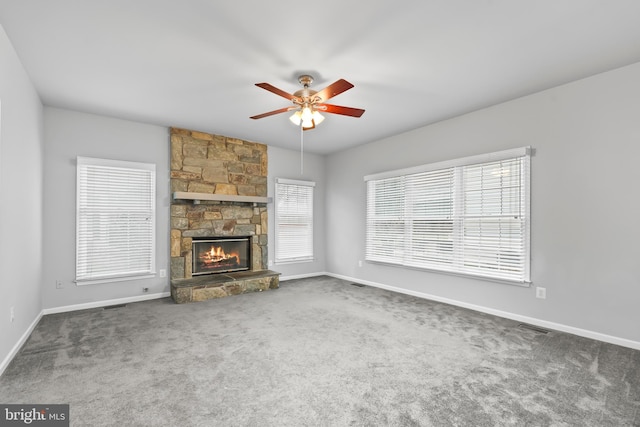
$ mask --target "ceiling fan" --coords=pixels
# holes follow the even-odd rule
[[[299,83],[303,85],[303,89],[299,90],[292,94],[290,94],[267,83],[256,83],[257,86],[292,101],[293,105],[291,106],[268,112],[251,117],[251,119],[259,119],[273,115],[295,110],[295,113],[289,118],[293,123],[305,130],[312,129],[325,119],[319,112],[336,114],[354,117],[360,117],[366,111],[362,109],[341,106],[324,103],[329,99],[354,87],[354,85],[343,79],[339,80],[319,91],[312,90],[309,87],[313,81],[313,77],[309,75],[301,75],[298,79]]]

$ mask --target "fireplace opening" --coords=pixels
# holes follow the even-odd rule
[[[212,237],[192,239],[192,256],[193,262],[192,271],[192,275],[197,275],[221,273],[246,270],[249,270],[251,265],[251,250],[250,237]]]

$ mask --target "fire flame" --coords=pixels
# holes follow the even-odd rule
[[[241,256],[237,253],[225,253],[221,246],[211,246],[210,250],[202,252],[199,258],[204,264],[217,263],[227,260],[234,260],[234,257],[237,263]]]
[[[222,247],[211,247],[210,253],[210,257],[215,260],[221,260],[226,258],[226,255]]]

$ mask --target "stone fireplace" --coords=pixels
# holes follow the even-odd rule
[[[277,288],[279,284],[279,274],[267,269],[268,252],[267,239],[267,145],[232,138],[171,127],[171,227],[170,234],[171,266],[171,293],[174,300],[179,303],[204,300],[242,293]]]

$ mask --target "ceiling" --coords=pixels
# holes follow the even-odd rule
[[[289,122],[287,113],[251,121],[250,116],[288,106],[289,101],[253,85],[264,81],[290,93],[300,89],[297,76],[306,72],[316,77],[312,89],[320,89],[343,77],[356,87],[333,98],[329,103],[366,109],[361,119],[328,114],[320,126],[304,133],[305,151],[327,154],[403,132],[598,73],[640,61],[640,2],[636,0],[381,0],[377,2],[324,0],[320,2],[245,0],[232,1],[194,0],[112,0],[99,2],[83,0],[0,0],[0,21],[45,105],[54,106],[165,126],[174,126],[240,138],[286,148],[299,149],[301,131]]]

